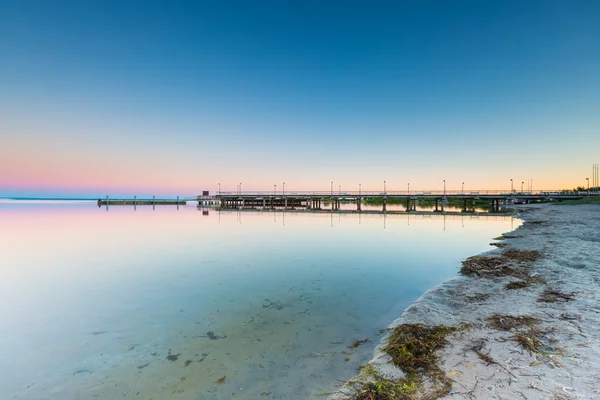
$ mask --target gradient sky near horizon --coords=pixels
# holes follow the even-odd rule
[[[441,189],[444,178],[449,189],[491,189],[509,189],[512,177],[516,187],[532,178],[534,190],[584,186],[594,163],[600,163],[600,1],[290,1],[36,1],[0,0],[0,196],[67,196],[196,195],[202,190],[234,190],[241,181],[245,190],[269,190],[285,181],[287,190],[329,190],[331,180],[343,190],[381,190],[385,179],[388,190],[421,189]]]

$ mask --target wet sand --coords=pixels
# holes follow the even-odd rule
[[[512,276],[457,276],[430,290],[404,311],[401,317],[391,324],[390,328],[403,324],[420,323],[431,325],[453,325],[468,324],[469,328],[449,336],[447,345],[440,351],[440,368],[452,382],[452,389],[442,399],[600,399],[600,298],[598,291],[600,284],[600,207],[595,205],[564,206],[556,205],[531,205],[518,207],[518,216],[526,223],[499,241],[503,247],[484,253],[483,256],[498,256],[511,249],[540,251],[541,257],[527,266],[528,277],[533,283],[529,286],[516,289],[507,289],[506,284],[519,280]],[[394,379],[403,376],[402,371],[392,365],[390,356],[381,351],[388,337],[384,337],[378,346],[370,363],[382,377]],[[530,326],[510,327],[509,316],[535,318],[537,322]],[[350,399],[353,385],[347,383],[332,399]],[[536,350],[530,351],[517,341],[518,336],[531,333],[535,336],[528,339]],[[493,327],[489,318],[495,314],[500,315],[500,326]]]

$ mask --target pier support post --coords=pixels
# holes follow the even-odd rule
[[[435,201],[435,212],[438,212],[439,199],[436,198]]]
[[[387,200],[384,196],[383,201],[383,212],[386,212],[386,206]]]

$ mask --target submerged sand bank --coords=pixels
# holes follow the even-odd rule
[[[540,252],[541,258],[525,264],[515,263],[515,267],[524,273],[521,277],[475,274],[471,277],[460,275],[428,291],[391,324],[390,329],[403,324],[452,325],[469,324],[467,328],[449,336],[447,345],[439,352],[440,360],[439,367],[451,381],[452,389],[442,399],[587,399],[600,398],[600,282],[600,207],[593,205],[577,206],[537,205],[519,207],[519,216],[525,223],[502,241],[504,247],[482,254],[489,257],[500,256],[510,250],[535,250]],[[381,378],[393,380],[403,376],[402,371],[392,365],[390,356],[382,351],[388,337],[384,337],[370,363]],[[360,387],[356,382],[365,380],[366,373],[352,380],[331,398],[338,399],[352,398],[353,388]],[[508,290],[506,284],[525,280],[531,285]],[[518,317],[525,316],[531,319],[518,318],[513,325],[510,316]],[[496,325],[489,319],[496,313]],[[421,398],[418,393],[413,393],[410,397]]]

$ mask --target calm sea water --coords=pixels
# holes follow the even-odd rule
[[[108,211],[89,202],[25,203],[0,202],[0,399],[258,399],[302,399],[333,391],[369,360],[380,337],[376,335],[427,289],[456,274],[461,258],[489,249],[491,238],[517,227],[518,222],[508,217],[318,214],[270,212],[200,212],[194,206],[176,207],[112,207]],[[354,340],[371,339],[354,351],[348,348]]]

